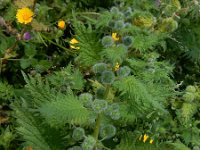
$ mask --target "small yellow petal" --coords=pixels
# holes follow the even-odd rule
[[[77,47],[73,45],[70,45],[70,48],[75,49],[80,49],[80,47]]]
[[[143,138],[143,139],[144,144],[149,137],[146,133]]]
[[[70,48],[75,49],[79,49],[81,48],[74,45],[79,43],[78,40],[77,40],[74,38],[70,40]]]
[[[115,33],[112,33],[112,38],[114,41],[118,41],[119,40],[119,36],[118,38],[117,33],[113,32]]]
[[[78,40],[77,40],[74,38],[70,40],[70,44],[75,44],[79,43]]]
[[[152,144],[153,143],[153,139],[151,139],[149,143]]]
[[[120,67],[119,63],[117,62],[114,68],[115,71],[118,71]]]
[[[60,20],[58,23],[58,27],[61,29],[64,29],[65,27],[65,21],[64,20]]]

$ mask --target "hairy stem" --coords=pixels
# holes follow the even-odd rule
[[[96,121],[96,123],[94,131],[94,137],[96,140],[97,142],[98,138],[100,129],[101,120],[102,118],[102,114],[98,114]],[[104,98],[107,99],[109,92],[110,88],[107,84],[105,94],[104,93]]]
[[[94,137],[96,140],[97,142],[98,138],[100,129],[101,120],[102,116],[100,113],[97,117],[96,123],[94,131]]]

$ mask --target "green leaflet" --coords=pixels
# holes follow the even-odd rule
[[[58,127],[63,126],[67,123],[83,125],[83,124],[87,124],[89,118],[90,112],[90,111],[85,108],[79,100],[75,96],[71,95],[66,95],[58,94],[56,98],[49,102],[47,102],[41,105],[38,110],[45,119],[47,122],[49,124],[54,127]]]
[[[19,134],[22,135],[22,140],[24,141],[24,145],[26,146],[30,146],[34,149],[43,150],[57,150],[64,149],[63,141],[64,141],[62,136],[61,135],[61,131],[56,130],[47,125],[43,123],[41,123],[42,120],[37,117],[37,118],[30,113],[27,109],[23,108],[23,109],[16,105],[13,107],[15,110],[14,116],[16,117],[18,126],[16,129]]]
[[[115,82],[114,84],[115,88],[119,90],[121,93],[121,95],[123,98],[125,100],[130,104],[133,109],[138,110],[135,112],[143,112],[148,110],[152,110],[152,108],[154,108],[158,109],[163,110],[162,104],[159,104],[154,97],[150,94],[146,88],[145,84],[144,84],[139,80],[137,79],[133,76],[129,76],[121,80]],[[135,107],[132,107],[133,106]]]
[[[75,20],[74,23],[75,31],[77,39],[76,37],[76,39],[80,42],[77,44],[80,48],[80,52],[77,58],[76,57],[76,62],[82,66],[85,67],[91,66],[98,62],[101,58],[100,56],[100,52],[102,48],[102,47],[99,41],[99,35],[92,29],[91,25],[87,25],[89,26],[87,27],[79,21]]]

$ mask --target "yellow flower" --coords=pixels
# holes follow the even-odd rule
[[[115,71],[118,71],[120,66],[118,62],[117,62],[114,68]]]
[[[149,143],[152,144],[153,143],[153,139],[151,139]]]
[[[114,41],[118,41],[119,40],[119,36],[118,38],[117,33],[112,33],[112,38]]]
[[[144,134],[143,140],[144,144],[149,137],[147,134]]]
[[[65,21],[64,20],[60,20],[59,22],[58,20],[58,26],[60,29],[64,29],[65,27]]]
[[[27,24],[31,22],[33,18],[34,12],[33,14],[32,10],[26,7],[24,8],[18,9],[17,12],[16,17],[19,23]]]
[[[80,49],[80,47],[78,47],[74,46],[74,45],[79,43],[78,40],[77,40],[74,38],[70,40],[70,48],[75,49]]]

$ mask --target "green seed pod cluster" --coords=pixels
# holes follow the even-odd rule
[[[92,108],[94,111],[94,112],[99,113],[103,112],[107,109],[107,105],[108,105],[106,100],[96,99],[93,101]]]
[[[91,107],[92,101],[93,101],[93,97],[92,94],[88,93],[82,93],[79,97],[79,99],[83,104],[85,107]]]
[[[123,20],[117,20],[114,25],[114,29],[119,30],[123,29],[125,25]]]
[[[108,139],[112,137],[116,134],[116,129],[113,125],[107,124],[105,125],[103,125],[100,130],[100,136],[104,139]]]
[[[119,9],[116,7],[112,7],[110,10],[111,13],[114,14],[118,14],[119,13]]]
[[[96,142],[96,139],[95,141],[94,137],[91,136],[87,136],[84,140],[81,146],[83,150],[93,150],[95,146]]]
[[[106,48],[111,47],[114,43],[114,42],[111,36],[104,36],[101,42],[102,42],[102,45]]]
[[[116,21],[113,20],[109,21],[108,26],[111,28],[113,28],[115,24],[115,22]]]
[[[197,109],[196,105],[195,105],[191,103],[186,102],[182,104],[182,108],[180,110],[179,114],[179,118],[182,123],[186,125],[190,123],[191,119],[196,111]]]
[[[92,68],[92,70],[95,74],[100,73],[100,74],[107,69],[107,65],[104,63],[99,63],[95,64]]]
[[[85,132],[83,128],[79,127],[77,128],[75,128],[73,132],[72,137],[74,140],[79,141],[83,139],[85,135]]]
[[[144,28],[151,28],[156,22],[156,18],[150,13],[149,13],[138,12],[134,14],[133,24],[139,27]]]
[[[125,23],[124,27],[127,28],[129,28],[133,25],[130,23]]]
[[[191,102],[195,100],[193,99],[196,99],[198,97],[196,92],[196,88],[194,86],[190,85],[187,86],[185,91],[186,91],[184,95],[183,94],[183,99],[187,102]]]
[[[101,82],[104,84],[112,84],[114,82],[115,78],[115,74],[111,71],[104,71],[101,76]]]
[[[128,47],[130,47],[131,46],[133,42],[133,38],[130,36],[125,36],[122,40],[124,45]]]
[[[200,150],[200,147],[196,145],[193,147],[193,150]]]
[[[196,92],[196,88],[194,86],[190,85],[186,87],[186,92],[195,93]]]
[[[103,99],[105,94],[105,88],[103,87],[98,88],[96,91],[96,95],[94,96],[98,99]]]
[[[195,99],[195,95],[193,93],[187,92],[183,95],[183,99],[187,102],[191,102]]]
[[[163,19],[161,23],[158,27],[158,30],[161,32],[171,32],[175,31],[178,27],[178,25],[177,21],[176,21],[171,17]]]
[[[114,103],[110,105],[109,104],[108,108],[105,113],[107,113],[105,114],[111,117],[111,119],[116,120],[118,120],[120,117],[119,105],[116,103]]]
[[[130,7],[129,6],[125,12],[124,11],[124,16],[127,18],[125,19],[129,19],[133,14],[132,8]]]
[[[120,114],[119,110],[115,110],[117,109],[113,110],[110,114],[110,117],[114,120],[118,120],[120,118]]]
[[[131,71],[129,67],[128,66],[124,66],[120,68],[117,73],[119,77],[123,78],[124,77],[128,76],[129,75]]]

